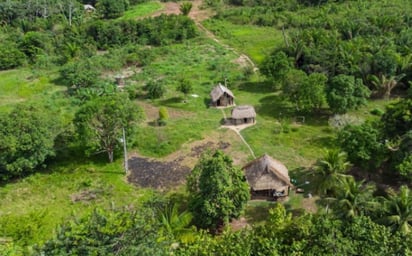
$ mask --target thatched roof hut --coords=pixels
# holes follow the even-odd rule
[[[261,157],[252,161],[243,167],[247,180],[252,191],[260,191],[281,192],[277,195],[288,195],[289,188],[293,186],[290,181],[288,170],[285,165],[278,161],[265,154]]]
[[[236,125],[240,124],[251,123],[255,123],[256,113],[254,107],[249,105],[241,105],[243,106],[238,106],[233,109],[231,114],[233,123]]]
[[[223,106],[230,106],[234,104],[234,94],[226,87],[219,83],[218,85],[214,87],[210,94],[211,98],[211,105],[216,107]]]

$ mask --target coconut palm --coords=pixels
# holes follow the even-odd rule
[[[170,235],[176,239],[179,239],[183,241],[189,241],[192,237],[193,233],[193,229],[188,227],[192,220],[192,214],[186,211],[179,213],[177,204],[172,205],[168,205],[163,209],[159,211],[159,220],[161,224],[161,228],[160,233],[164,236],[168,236]]]
[[[389,189],[387,198],[385,198],[384,203],[385,216],[382,222],[391,227],[393,231],[398,231],[404,234],[409,234],[411,230],[412,226],[412,193],[407,186],[402,186],[397,194],[393,189]]]
[[[346,160],[346,154],[337,150],[327,150],[323,158],[319,159],[316,165],[314,170],[315,178],[317,186],[316,188],[317,192],[321,195],[334,195],[337,187],[340,185],[347,176],[345,174],[351,164]]]
[[[372,195],[375,189],[374,186],[367,185],[364,180],[360,181],[357,181],[351,176],[346,177],[340,185],[337,191],[337,195],[333,204],[333,207],[338,210],[336,215],[346,218],[352,218],[356,216],[362,215],[375,209],[378,204],[372,200],[373,196]]]

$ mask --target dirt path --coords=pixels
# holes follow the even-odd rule
[[[241,125],[237,126],[231,125],[225,125],[221,127],[223,128],[227,128],[235,132],[240,138],[247,147],[249,150],[253,158],[256,159],[254,152],[251,147],[244,138],[241,134],[240,131],[250,126],[254,125],[255,124],[251,124],[247,125]]]
[[[195,0],[191,2],[192,4],[192,8],[189,14],[189,18],[193,19],[199,30],[203,31],[206,36],[214,41],[219,44],[226,49],[232,52],[240,57],[235,60],[235,62],[244,67],[250,65],[255,73],[258,69],[256,65],[247,55],[237,51],[237,50],[223,43],[209,30],[200,23],[205,20],[214,15],[213,11],[209,9],[202,9],[203,0]],[[161,4],[164,4],[164,9],[153,14],[152,17],[158,16],[162,14],[181,14],[179,9],[180,3],[172,2],[166,2]]]

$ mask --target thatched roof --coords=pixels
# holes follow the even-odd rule
[[[273,189],[278,190],[282,189],[286,186],[292,186],[291,182],[289,177],[287,168],[280,162],[276,160],[266,154],[261,157],[252,161],[243,167],[248,182],[251,188],[256,191]]]
[[[256,113],[253,106],[245,105],[241,105],[243,106],[238,106],[233,109],[232,112],[232,118],[236,119],[249,118],[254,118],[256,117]]]
[[[217,101],[221,96],[225,93],[234,98],[234,96],[232,92],[226,87],[219,83],[218,85],[214,87],[210,94],[211,97],[213,102]]]

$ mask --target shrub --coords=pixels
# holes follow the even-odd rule
[[[166,107],[160,107],[159,110],[159,115],[158,124],[159,126],[163,126],[166,125],[168,118],[169,120],[169,115],[168,111]]]

